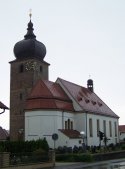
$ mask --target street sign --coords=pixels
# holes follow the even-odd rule
[[[52,133],[52,138],[54,141],[58,140],[58,135],[59,134],[55,133],[53,135]]]

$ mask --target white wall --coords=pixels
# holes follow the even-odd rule
[[[75,146],[80,147],[78,146],[82,146],[82,144],[83,140],[80,138],[72,139],[66,136],[61,132],[59,130],[58,134],[59,136],[59,140],[58,138],[56,145],[57,143],[57,147],[60,146],[64,147],[62,146],[72,147],[73,148]],[[79,142],[80,140],[81,142],[82,143]]]
[[[54,143],[52,139],[52,134],[54,133],[58,133],[58,129],[64,129],[65,125],[65,121],[67,121],[69,119],[74,122],[73,123],[74,129],[80,131],[78,132],[84,131],[86,134],[86,124],[87,126],[87,139],[85,139],[85,144],[90,145],[88,146],[94,145],[98,146],[99,144],[99,137],[97,137],[97,119],[99,119],[100,123],[100,131],[104,132],[103,131],[103,120],[107,121],[106,122],[106,136],[110,139],[108,142],[108,144],[112,143],[117,144],[115,143],[119,142],[118,127],[118,119],[104,116],[92,114],[88,114],[88,112],[86,117],[86,113],[75,113],[75,114],[68,112],[56,111],[52,111],[44,110],[40,111],[36,110],[38,111],[30,111],[25,113],[25,140],[37,140],[37,139],[46,137],[47,140],[49,144],[49,146],[53,148]],[[74,142],[71,138],[71,140],[67,137],[61,135],[59,140],[58,141],[57,146],[62,145],[60,146],[65,145],[70,147],[75,145],[77,144],[78,146],[78,141],[74,140]],[[89,130],[89,118],[92,118],[93,126],[92,125],[93,131],[93,137],[90,137]],[[112,137],[109,136],[109,121],[111,121],[112,125]],[[117,124],[117,138],[115,135],[115,131],[114,122],[116,122]],[[102,144],[103,146],[104,142],[102,142]],[[86,118],[87,120],[87,125],[86,122]]]
[[[87,128],[88,128],[87,132],[88,130],[87,135],[87,141],[89,146],[94,145],[98,146],[99,144],[99,137],[97,137],[97,119],[99,119],[100,123],[100,131],[104,132],[103,129],[103,120],[107,121],[106,122],[106,135],[110,140],[106,143],[108,144],[113,143],[115,144],[119,142],[118,128],[118,119],[111,117],[109,117],[98,115],[87,114]],[[92,118],[93,127],[92,125],[93,131],[93,137],[90,137],[89,128],[89,118]],[[112,125],[112,137],[110,137],[109,132],[109,121],[111,121]],[[116,122],[117,124],[117,138],[115,135],[115,131],[114,122]],[[104,145],[104,143],[102,140],[102,145]]]
[[[52,134],[54,133],[58,133],[58,129],[63,129],[63,128],[65,125],[65,120],[66,122],[69,118],[72,122],[73,120],[73,125],[74,123],[74,114],[66,112],[58,111],[51,111],[44,110],[40,111],[29,111],[25,112],[25,140],[37,140],[37,139],[46,137],[47,140],[50,147],[53,147],[54,144],[52,138]]]
[[[123,141],[125,138],[125,132],[119,132],[119,137],[120,141]]]

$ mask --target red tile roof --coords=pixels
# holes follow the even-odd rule
[[[26,106],[26,110],[41,109],[58,109],[70,111],[74,111],[73,105],[72,104],[72,100],[70,99],[69,98],[60,86],[59,84],[45,80],[39,80],[35,86],[34,86],[28,99],[27,100]]]
[[[97,114],[109,116],[117,118],[119,118],[103,101],[93,92],[92,92],[88,89],[84,87],[78,85],[62,79],[58,78],[56,82],[60,84],[64,89],[65,87],[65,92],[70,94],[70,95],[76,102],[79,106],[80,107],[79,111],[84,111],[84,110],[88,112],[90,112],[94,114]],[[76,111],[78,111],[77,109]]]
[[[125,125],[119,125],[119,131],[121,132],[125,132]]]
[[[0,141],[3,140],[8,140],[6,139],[10,136],[9,135],[8,131],[4,129],[1,127],[0,128]]]
[[[63,133],[65,135],[70,138],[82,138],[79,131],[75,130],[67,129],[59,129],[59,131]]]
[[[28,99],[27,100],[26,106],[26,110],[43,109],[59,109],[69,111],[76,111],[76,112],[81,111],[85,111],[89,113],[103,115],[112,117],[119,118],[100,98],[93,92],[86,88],[70,82],[62,79],[58,78],[56,82],[55,83],[47,80],[39,80],[35,86],[34,86]],[[78,104],[77,109],[75,106],[75,110],[74,109],[72,99]],[[79,105],[79,110],[78,108]],[[70,98],[71,96],[71,100]]]
[[[3,109],[9,109],[9,108],[0,101],[0,108]]]

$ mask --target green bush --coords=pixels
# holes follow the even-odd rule
[[[32,140],[34,141],[3,141],[5,142],[1,141],[0,142],[0,152],[5,152],[16,153],[21,152],[19,153],[24,152],[32,152],[38,149],[41,149],[47,152],[48,152],[49,148],[48,144],[46,140],[47,139],[40,139],[36,141]]]
[[[40,148],[36,150],[32,153],[32,154],[36,156],[40,156],[45,155],[48,153],[46,151]]]
[[[81,155],[76,154],[75,156],[74,154],[74,158],[75,162],[89,162],[93,161],[93,159],[91,155],[89,154],[79,154]]]
[[[124,143],[121,147],[122,150],[125,150],[125,145]]]

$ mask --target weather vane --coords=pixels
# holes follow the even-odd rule
[[[29,10],[29,16],[31,21],[32,13],[32,9]]]

